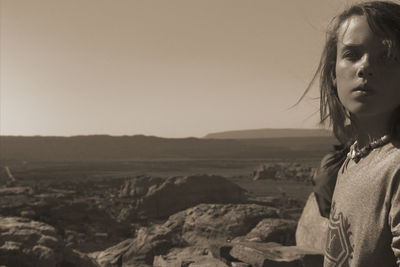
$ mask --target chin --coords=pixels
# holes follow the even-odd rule
[[[363,106],[357,106],[346,109],[351,113],[351,114],[357,117],[370,116],[374,114],[374,112],[371,112],[371,109],[367,107]]]

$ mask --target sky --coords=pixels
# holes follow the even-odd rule
[[[269,128],[318,128],[318,89],[314,88],[298,106],[292,107],[303,94],[315,72],[324,43],[326,28],[331,18],[354,1],[346,0],[289,0],[283,1],[253,0],[84,0],[0,0],[0,135],[28,135],[63,136],[101,134],[118,135],[132,135],[141,134],[175,138],[204,136],[209,133],[231,130]]]

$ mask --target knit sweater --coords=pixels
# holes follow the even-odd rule
[[[358,162],[347,158],[339,171],[332,201],[332,205],[329,222],[329,229],[326,243],[324,267],[338,266],[361,267],[384,267],[400,266],[400,149],[398,144],[389,143],[379,148],[376,148]]]

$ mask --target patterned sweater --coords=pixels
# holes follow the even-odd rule
[[[361,267],[385,267],[400,266],[400,190],[399,186],[400,180],[400,148],[398,144],[389,143],[381,147],[375,149],[357,163],[347,158],[339,171],[335,189],[333,195],[325,253],[324,267],[338,266]]]

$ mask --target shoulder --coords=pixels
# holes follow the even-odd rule
[[[400,142],[395,141],[397,142],[391,142],[381,148],[380,152],[379,150],[378,158],[380,162],[389,168],[393,170],[397,170],[399,173],[400,167]]]
[[[386,157],[393,161],[398,162],[400,162],[400,143],[399,141],[395,141],[389,143],[382,148],[382,156]]]

